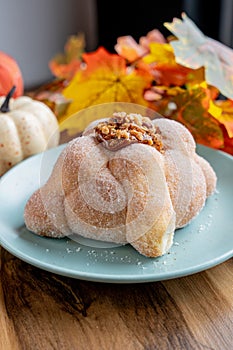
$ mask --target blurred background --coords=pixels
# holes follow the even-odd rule
[[[22,71],[26,89],[32,88],[46,82],[52,78],[48,65],[49,60],[58,52],[62,52],[68,36],[82,32],[86,35],[86,51],[92,51],[101,45],[111,52],[114,52],[114,46],[118,36],[131,35],[137,40],[151,30],[157,28],[166,36],[170,34],[163,25],[164,22],[171,22],[175,16],[180,18],[182,11],[186,13],[206,35],[220,41],[229,46],[233,47],[233,0],[194,0],[136,1],[118,0],[114,2],[103,0],[0,0],[0,50],[7,53],[16,59]]]
[[[136,39],[145,34],[152,29],[157,28],[166,36],[171,34],[163,25],[164,22],[171,22],[174,17],[180,18],[182,12],[185,12],[196,24],[203,32],[204,34],[229,45],[233,44],[233,28],[232,24],[233,16],[233,0],[214,0],[216,1],[207,0],[203,1],[199,0],[184,0],[148,1],[145,0],[136,2],[121,0],[117,0],[117,7],[115,6],[114,11],[111,11],[112,4],[108,1],[102,0],[97,0],[98,18],[98,36],[100,44],[111,50],[115,43],[116,37],[124,35],[131,35]]]

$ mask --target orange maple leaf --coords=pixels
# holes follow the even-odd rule
[[[125,59],[116,54],[111,54],[102,47],[100,47],[97,51],[83,54],[83,59],[86,64],[85,68],[77,73],[68,86],[64,89],[63,94],[66,98],[72,100],[65,117],[69,116],[84,108],[94,105],[112,102],[127,102],[147,106],[148,102],[143,98],[144,90],[150,87],[153,78],[148,72],[142,69],[130,67],[127,67]]]
[[[162,92],[162,98],[155,101],[149,106],[166,117],[180,122],[188,128],[194,137],[197,143],[203,144],[215,148],[224,148],[224,137],[222,129],[219,122],[207,111],[210,104],[210,95],[207,89],[200,85],[196,85],[188,90],[176,87],[170,88],[164,88]]]
[[[58,54],[49,61],[49,67],[54,76],[61,79],[65,79],[70,80],[80,68],[82,62],[81,60],[81,56],[84,50],[85,42],[84,35],[80,33],[77,35],[73,35],[69,37],[65,45],[64,49],[64,53]]]
[[[50,60],[49,66],[54,76],[63,79],[70,80],[80,68],[81,62],[81,61],[74,59],[70,62],[66,64],[62,64],[57,62],[54,58],[51,62]]]
[[[176,63],[173,47],[168,43],[150,43],[150,53],[142,59],[143,61],[151,66],[151,71],[154,76],[156,83],[160,85],[170,86],[172,85],[177,86],[181,86],[185,84],[187,80],[187,77],[191,70],[187,68]]]

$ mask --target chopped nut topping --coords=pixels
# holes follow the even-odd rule
[[[127,114],[124,112],[119,113],[114,113],[113,117],[104,122],[100,122],[95,128],[95,133],[96,137],[99,142],[104,142],[105,147],[111,150],[117,150],[121,148],[136,142],[146,144],[155,148],[159,151],[163,153],[163,147],[162,143],[161,136],[158,129],[154,126],[150,119],[142,116],[138,114]]]
[[[102,132],[104,135],[108,135],[109,133],[109,129],[105,124],[102,128]]]

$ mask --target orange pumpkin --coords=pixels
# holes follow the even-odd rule
[[[16,87],[16,89],[14,93],[13,97],[18,97],[22,95],[24,90],[24,86],[22,74],[20,69],[17,63],[14,58],[5,53],[0,51],[0,96],[4,95],[5,96],[14,84]]]

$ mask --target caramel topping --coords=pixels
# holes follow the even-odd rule
[[[114,113],[112,117],[107,120],[108,121],[100,122],[95,128],[95,135],[98,141],[103,143],[104,146],[110,150],[117,150],[133,143],[140,143],[155,147],[158,151],[163,152],[163,147],[160,134],[158,129],[154,126],[150,119],[137,114],[127,114],[124,112],[120,113]]]

